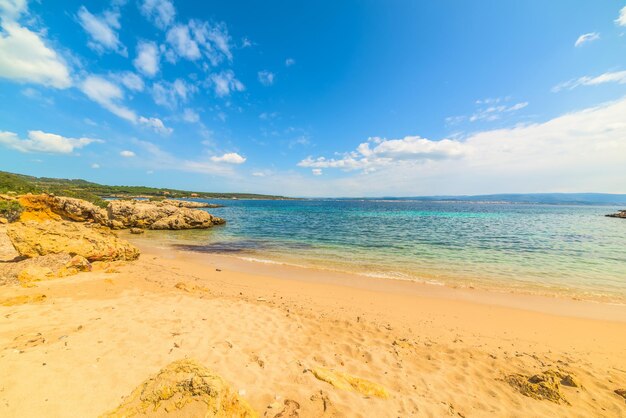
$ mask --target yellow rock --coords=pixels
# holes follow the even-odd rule
[[[507,376],[505,380],[515,389],[522,394],[529,397],[540,400],[548,400],[555,403],[561,403],[570,404],[560,391],[561,384],[574,387],[581,387],[580,383],[572,376],[561,372],[557,370],[547,370],[543,372],[529,377],[521,374],[515,374]]]
[[[24,295],[8,298],[0,301],[0,305],[7,306],[12,306],[25,304],[30,303],[37,303],[42,302],[46,299],[46,295],[42,294],[38,294],[34,295]]]
[[[141,383],[122,403],[118,408],[101,416],[102,417],[117,418],[139,416],[205,417],[228,418],[240,417],[245,418],[250,418],[258,416],[245,400],[239,397],[237,393],[219,376],[193,360],[187,359],[173,362],[154,376]]]
[[[82,223],[63,221],[46,221],[44,222],[19,222],[10,224],[7,229],[7,233],[13,245],[20,255],[28,257],[34,257],[49,254],[68,253],[72,255],[79,255],[90,261],[115,260],[133,260],[139,257],[139,250],[129,243],[118,238],[107,228],[96,226],[88,226]]]
[[[354,391],[367,396],[373,396],[385,399],[389,397],[387,390],[382,386],[376,383],[344,373],[333,370],[321,368],[314,368],[311,371],[316,378],[330,384],[335,387],[343,390]]]

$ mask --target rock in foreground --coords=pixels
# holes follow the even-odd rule
[[[40,222],[30,221],[10,224],[7,229],[7,233],[13,245],[20,255],[28,257],[35,257],[50,254],[68,253],[73,256],[79,255],[90,261],[136,260],[139,255],[139,250],[129,243],[116,237],[111,231],[103,227],[65,221],[50,221]]]
[[[81,199],[43,194],[37,195],[28,194],[19,197],[19,202],[25,211],[21,215],[20,220],[24,221],[35,220],[33,221],[54,220],[58,220],[62,219],[71,221],[84,222],[93,222],[106,225],[107,221],[107,214],[105,210],[91,203]]]
[[[241,399],[233,389],[222,378],[193,360],[186,359],[173,362],[154,376],[141,383],[122,403],[117,409],[101,416],[103,417],[118,418],[136,416],[170,416],[231,418],[236,417],[257,417],[256,413],[245,400]]]
[[[223,219],[213,216],[205,211],[176,206],[163,202],[121,201],[111,201],[107,209],[110,226],[115,229],[128,228],[142,228],[162,230],[165,229],[171,230],[188,229],[202,229],[225,223]]]

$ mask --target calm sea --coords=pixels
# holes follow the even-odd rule
[[[169,232],[161,236],[170,243],[194,251],[228,254],[260,262],[274,262],[354,272],[375,277],[419,281],[445,285],[468,286],[549,294],[575,294],[584,298],[626,302],[626,220],[609,218],[603,216],[620,208],[607,206],[592,206],[392,200],[318,200],[286,201],[231,200],[211,202],[227,206],[208,210],[213,214],[227,219],[227,225],[207,230]]]

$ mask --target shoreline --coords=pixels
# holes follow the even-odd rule
[[[397,293],[425,297],[467,301],[481,304],[512,308],[557,315],[622,322],[626,322],[626,302],[609,301],[598,299],[584,298],[573,292],[571,294],[534,292],[518,287],[506,290],[505,286],[500,287],[466,286],[452,285],[444,282],[436,283],[399,278],[370,276],[359,272],[351,272],[334,269],[290,264],[272,260],[257,259],[254,255],[221,254],[180,249],[171,247],[169,243],[156,242],[140,238],[124,232],[123,237],[131,242],[144,252],[156,253],[165,258],[170,258],[173,253],[188,261],[209,266],[223,266],[228,269],[246,274],[269,276],[281,279],[321,283],[388,293]]]

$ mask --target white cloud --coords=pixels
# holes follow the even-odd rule
[[[132,151],[126,150],[124,150],[120,152],[120,156],[127,158],[131,158],[136,156],[136,154]]]
[[[124,98],[124,94],[121,88],[110,81],[98,76],[88,76],[79,86],[80,90],[92,100],[119,117],[135,123],[137,122],[137,116],[135,112],[120,103]]]
[[[269,71],[263,70],[265,71],[259,71],[258,74],[258,79],[260,83],[266,86],[271,86],[274,82],[275,74]]]
[[[166,135],[170,134],[174,131],[172,128],[166,127],[161,119],[153,117],[147,117],[139,116],[138,122],[151,128],[155,131],[161,134]]]
[[[142,78],[133,72],[128,71],[120,73],[114,75],[114,78],[118,80],[128,89],[132,91],[136,91],[140,92],[143,91],[145,86]]]
[[[143,74],[150,77],[154,76],[159,70],[159,62],[160,60],[158,46],[153,42],[140,41],[137,46],[137,56],[133,62],[136,69]]]
[[[198,122],[200,118],[199,114],[192,109],[188,108],[183,109],[182,119],[185,121],[190,123],[194,123]]]
[[[295,59],[291,58],[287,58],[285,61],[285,66],[289,67],[295,65],[296,62]]]
[[[188,26],[179,24],[171,28],[168,32],[166,37],[167,41],[172,47],[178,56],[194,61],[200,58],[201,56],[200,50],[196,41],[192,38]]]
[[[69,70],[64,60],[52,49],[45,44],[41,36],[11,20],[7,17],[17,13],[22,10],[19,2],[8,2],[4,0],[2,4],[4,16],[0,23],[2,30],[0,34],[0,76],[21,83],[34,83],[61,89],[70,87],[72,83]]]
[[[222,97],[227,96],[233,91],[241,91],[245,90],[245,86],[240,81],[235,78],[235,73],[231,70],[226,70],[219,73],[215,73],[211,75],[209,79],[213,86],[216,94],[218,97]]]
[[[164,82],[158,82],[153,85],[152,92],[153,98],[156,104],[173,108],[177,107],[180,102],[184,103],[187,102],[191,95],[197,90],[195,86],[186,82],[181,79],[177,79],[172,83]]]
[[[10,20],[16,20],[22,13],[26,12],[27,6],[27,0],[2,0],[0,3],[0,17]]]
[[[484,108],[480,109],[469,117],[469,121],[472,122],[483,120],[489,121],[493,121],[499,119],[503,113],[514,112],[522,109],[528,106],[528,102],[520,102],[510,106],[504,105],[491,106]]]
[[[236,153],[227,153],[221,156],[215,156],[211,157],[211,161],[219,163],[237,164],[241,164],[245,162],[246,158]]]
[[[91,163],[91,168],[94,169],[99,169],[100,167],[101,166],[97,163],[93,163],[92,165]]]
[[[624,6],[620,11],[618,18],[615,21],[615,23],[621,26],[626,26],[626,6]]]
[[[172,132],[171,128],[166,127],[160,119],[151,117],[138,116],[135,111],[122,104],[124,97],[124,93],[120,87],[114,83],[102,77],[90,75],[80,85],[80,90],[92,100],[119,117],[135,124],[139,123],[153,129],[157,132],[163,134],[168,134]]]
[[[575,47],[578,47],[586,43],[589,43],[594,41],[600,39],[600,37],[599,33],[593,32],[591,33],[587,33],[579,36],[576,41],[575,43]]]
[[[36,130],[28,131],[28,139],[22,139],[16,134],[12,132],[0,132],[0,144],[12,149],[25,153],[36,152],[64,154],[69,154],[92,143],[99,142],[103,142],[102,140],[82,137],[80,138],[69,138],[59,135]]]
[[[90,38],[88,46],[100,53],[110,50],[127,57],[127,49],[120,41],[117,32],[121,26],[119,22],[120,15],[119,10],[115,9],[106,11],[101,15],[97,16],[93,14],[85,7],[81,6],[77,16],[80,24],[88,34]]]
[[[315,168],[311,170],[313,175],[317,176],[321,176],[323,174],[323,170],[320,168]]]
[[[611,83],[626,84],[626,71],[619,71],[615,72],[607,72],[595,77],[585,76],[558,84],[552,88],[552,92],[558,92],[565,89],[571,90],[580,86],[592,86],[607,83]]]
[[[323,184],[299,182],[301,190],[332,196],[462,194],[548,192],[575,192],[590,191],[624,193],[623,171],[626,164],[626,97],[617,101],[570,113],[543,122],[475,133],[463,140],[432,141],[415,137],[393,140],[373,140],[360,145],[357,149],[336,159],[307,158],[298,165],[310,168],[335,168],[358,171],[336,179],[327,180]],[[284,186],[282,194],[289,190]],[[293,190],[298,193],[294,183]]]
[[[173,23],[176,13],[173,3],[169,0],[144,0],[140,7],[141,13],[160,29],[165,29]]]
[[[376,137],[368,139],[368,141],[360,144],[355,151],[343,154],[341,158],[331,158],[319,157],[315,159],[308,157],[297,164],[302,167],[315,168],[339,168],[347,171],[356,170],[370,171],[402,161],[419,161],[457,158],[463,155],[464,149],[460,142],[446,139],[439,141],[433,141],[417,136],[411,136],[401,139],[386,140]]]

